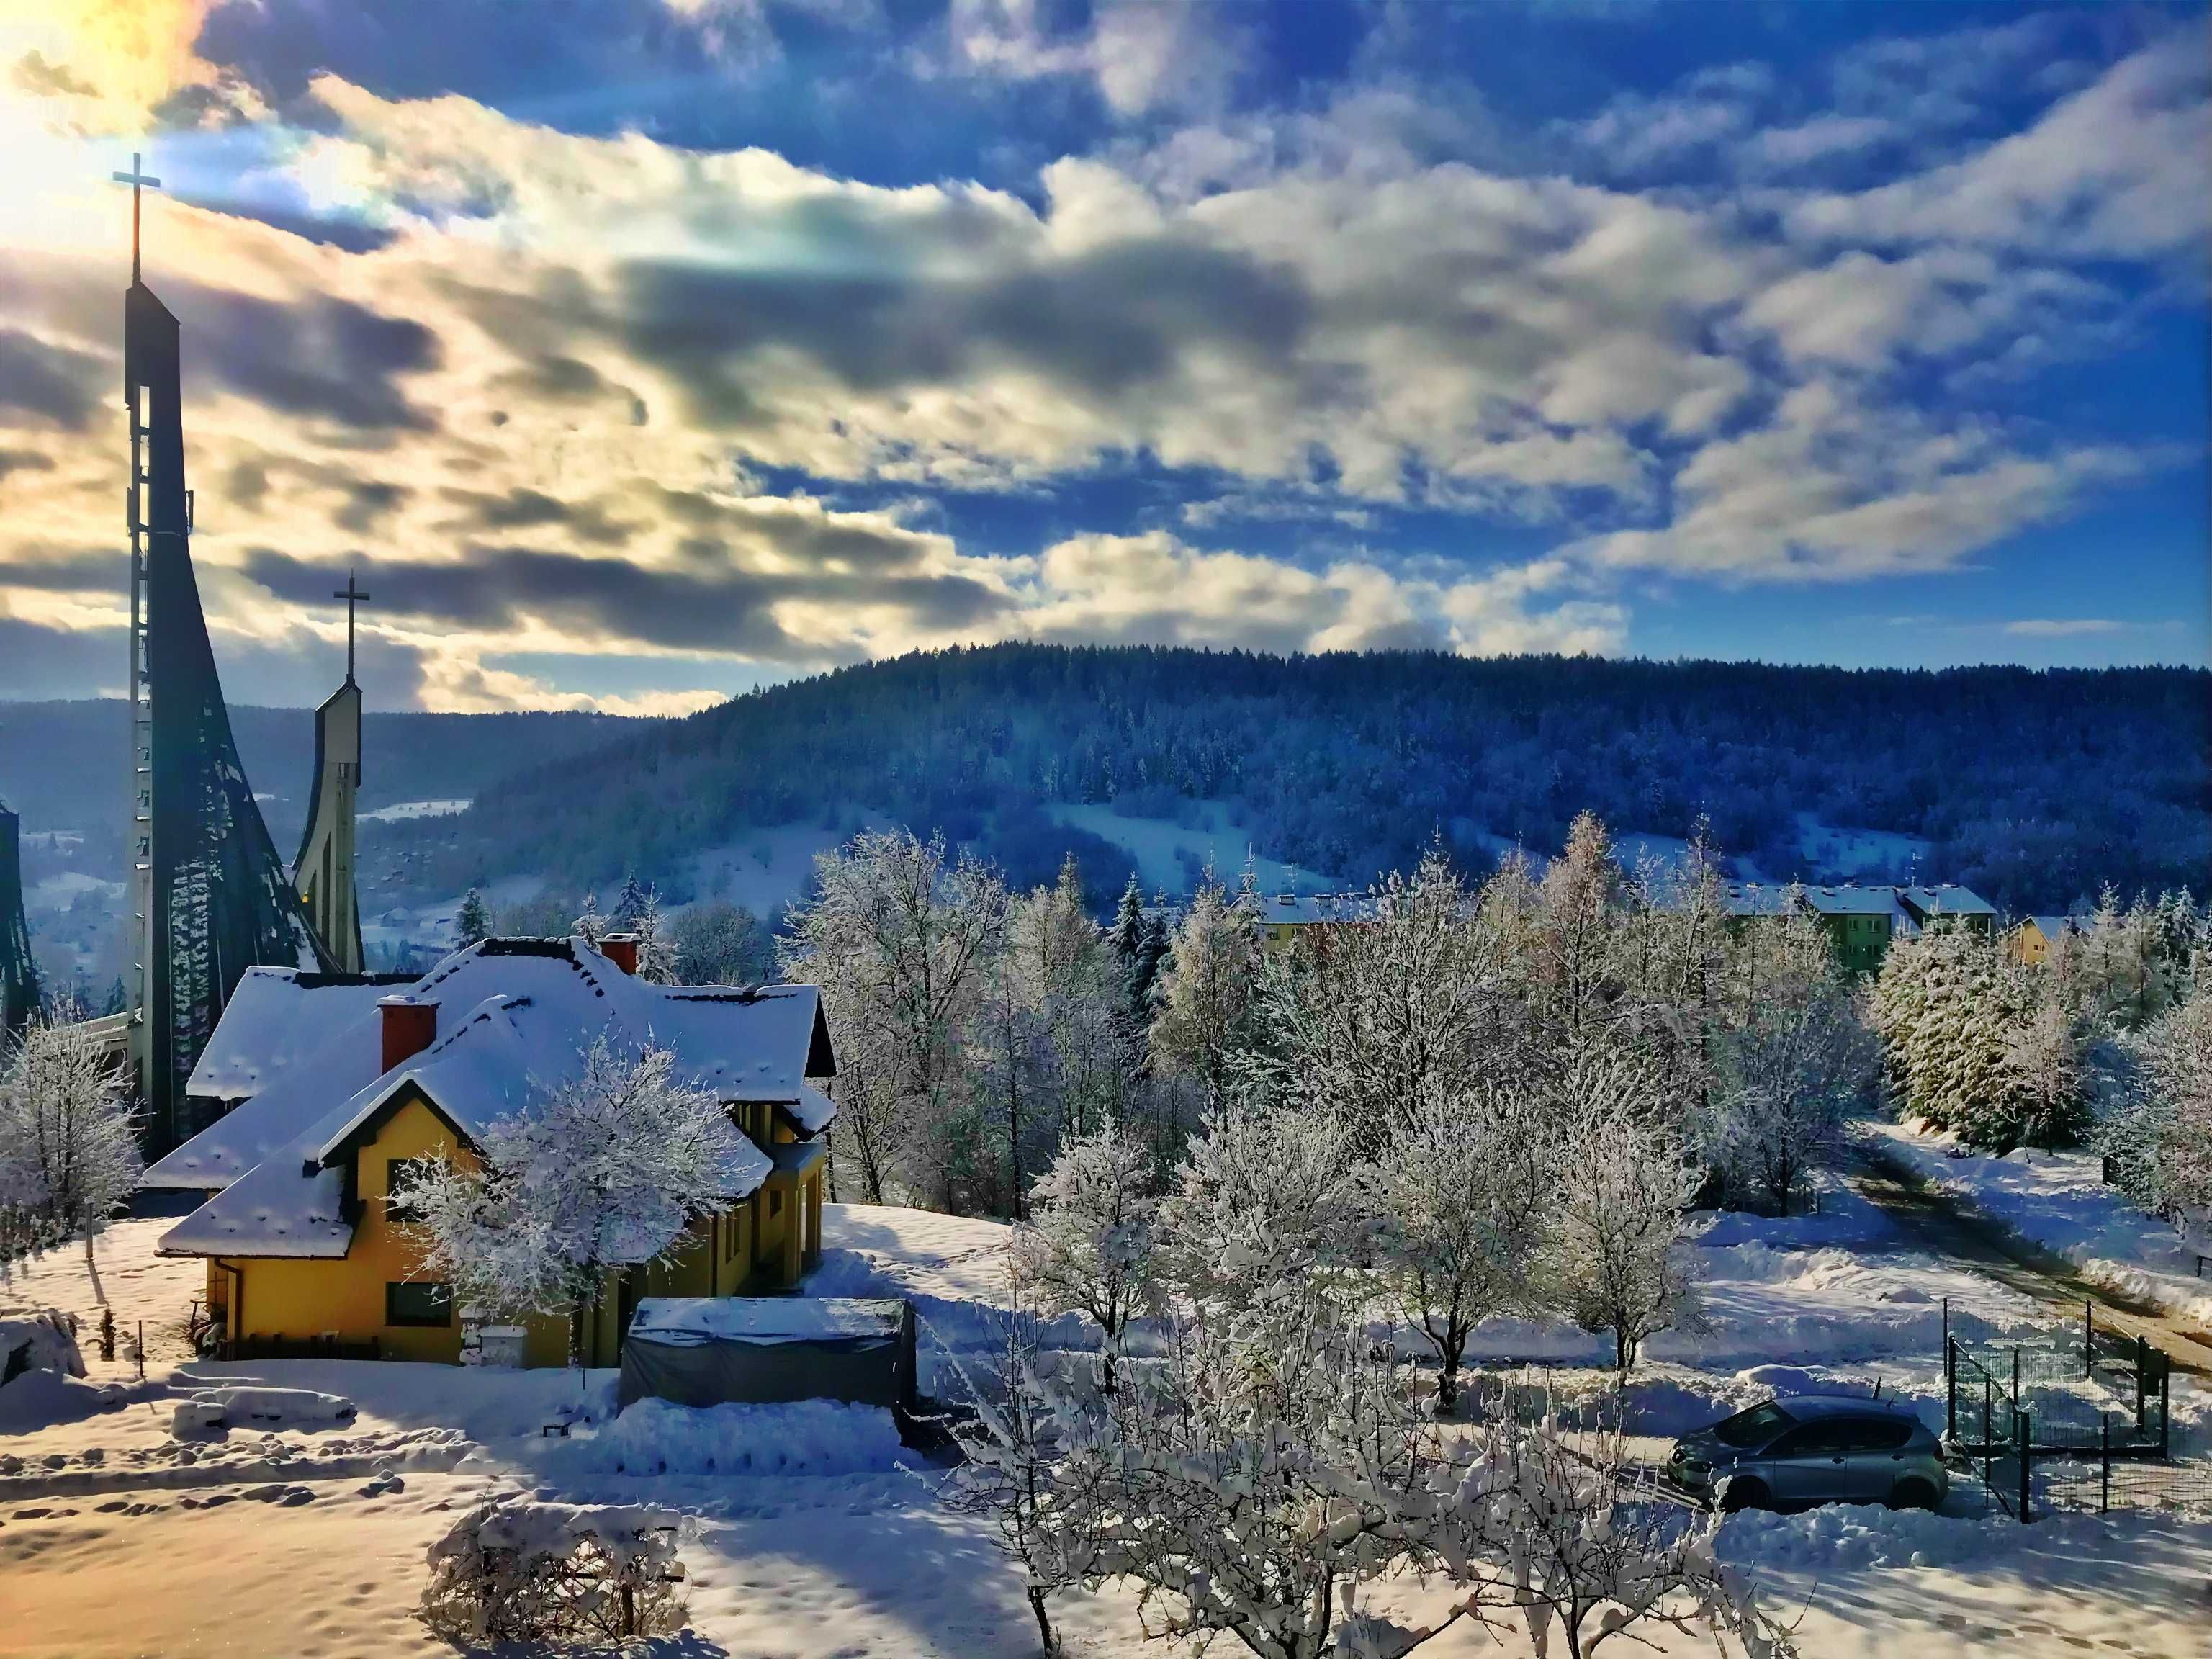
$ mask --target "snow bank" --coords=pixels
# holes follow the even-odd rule
[[[1873,1122],[1866,1126],[1874,1151],[1908,1167],[1930,1186],[1960,1198],[2019,1236],[2068,1260],[2085,1278],[2125,1297],[2152,1304],[2199,1325],[2212,1325],[2212,1279],[2195,1277],[2195,1261],[2177,1230],[2102,1183],[2100,1159],[2087,1152],[2048,1153],[2021,1149],[2002,1158],[1970,1153],[1948,1133],[1927,1133],[1912,1125]]]
[[[59,1370],[33,1369],[0,1389],[0,1433],[17,1433],[82,1419],[120,1407],[123,1390],[113,1385],[95,1385]]]
[[[583,1472],[638,1474],[803,1475],[828,1476],[887,1472],[896,1468],[902,1448],[890,1413],[878,1407],[818,1401],[762,1405],[728,1403],[706,1407],[690,1407],[647,1398],[632,1404],[596,1435],[559,1443],[550,1449],[550,1464]]]
[[[87,1372],[68,1315],[58,1310],[50,1309],[23,1317],[0,1319],[0,1376],[29,1369],[49,1370],[82,1378]]]
[[[349,1421],[357,1413],[351,1399],[307,1390],[266,1387],[228,1387],[202,1390],[179,1402],[174,1408],[173,1431],[180,1437],[220,1427],[317,1425]]]
[[[1744,1510],[1724,1522],[1717,1550],[1723,1559],[1737,1564],[1815,1570],[1824,1574],[1858,1568],[1949,1566],[2014,1557],[2022,1543],[2020,1524],[2002,1513],[1971,1517],[1954,1517],[1917,1510],[1892,1511],[1880,1505],[1830,1504],[1794,1515]]]

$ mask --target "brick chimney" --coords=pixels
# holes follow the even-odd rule
[[[381,1012],[381,1072],[387,1073],[428,1048],[436,1038],[439,1006],[435,1000],[420,1000],[404,994],[380,998],[377,1006]]]
[[[617,933],[604,935],[598,945],[600,953],[623,971],[634,975],[637,970],[639,940],[637,934],[625,933]]]

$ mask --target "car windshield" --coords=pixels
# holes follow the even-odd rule
[[[1741,1413],[1714,1426],[1711,1432],[1723,1443],[1739,1449],[1747,1449],[1760,1445],[1796,1420],[1771,1401]]]

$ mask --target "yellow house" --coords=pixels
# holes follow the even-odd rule
[[[216,1339],[226,1356],[243,1358],[308,1353],[456,1361],[464,1351],[464,1322],[446,1286],[427,1279],[407,1212],[392,1196],[412,1159],[474,1160],[482,1131],[573,1073],[592,1042],[670,1048],[684,1079],[718,1095],[729,1110],[726,1210],[696,1220],[678,1241],[639,1240],[634,1263],[611,1270],[577,1333],[589,1363],[614,1364],[632,1310],[645,1296],[763,1293],[791,1289],[819,1257],[825,1132],[835,1107],[807,1079],[834,1076],[834,1055],[813,987],[683,988],[648,984],[630,973],[634,947],[618,938],[602,941],[491,939],[462,951],[331,1035],[329,1044],[149,1170],[151,1185],[221,1184],[218,1192],[162,1238],[162,1253],[205,1257]],[[569,1351],[569,1319],[549,1314],[525,1326],[526,1363],[563,1364]],[[374,1066],[368,1084],[340,1092],[317,1088],[317,1078],[343,1078]],[[373,1042],[373,1061],[352,1051]]]
[[[2078,938],[2085,930],[2075,918],[2063,915],[2032,915],[2023,919],[2006,936],[2012,958],[2026,966],[2045,963],[2066,940]]]

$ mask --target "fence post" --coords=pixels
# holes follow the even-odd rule
[[[2170,1456],[2170,1380],[2172,1362],[2161,1353],[2160,1394],[2160,1425],[2159,1440],[2160,1455],[2162,1460]]]
[[[1947,1401],[1946,1436],[1947,1442],[1956,1444],[1956,1358],[1954,1347],[1946,1332],[1944,1353],[1947,1385]],[[1948,1325],[1948,1297],[1946,1310]]]
[[[2012,1405],[2016,1415],[2019,1410],[2021,1397],[2021,1349],[2016,1344],[2012,1350],[2012,1374],[2010,1396]]]
[[[2087,1380],[2094,1378],[2094,1301],[2085,1297],[2084,1307],[2084,1376]]]
[[[2136,1342],[2136,1432],[2138,1438],[2145,1436],[2144,1411],[2146,1398],[2148,1345],[2144,1338],[2139,1334]]]
[[[1984,1395],[1982,1441],[1985,1448],[1992,1444],[1991,1431],[1993,1378],[1984,1370]]]
[[[138,1380],[143,1382],[145,1378],[145,1360],[143,1331],[143,1318],[137,1322],[137,1356]]]
[[[2100,1514],[2106,1514],[2109,1509],[2109,1492],[2112,1458],[2111,1452],[2110,1413],[2100,1412]]]
[[[2020,1466],[2019,1516],[2022,1525],[2030,1523],[2032,1425],[2029,1413],[2018,1411],[2015,1401],[2015,1444]]]

